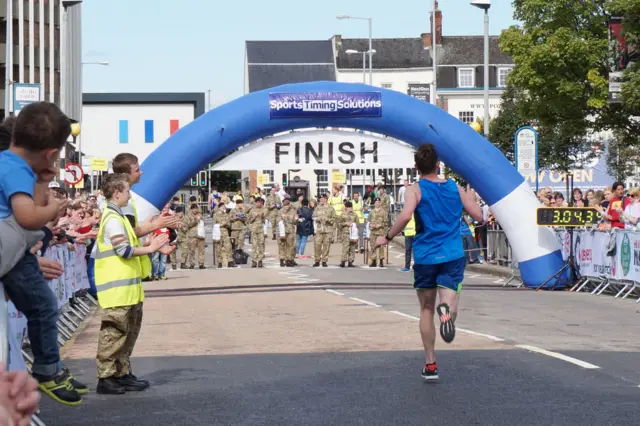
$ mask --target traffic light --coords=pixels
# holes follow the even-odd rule
[[[287,173],[283,173],[282,176],[282,186],[288,186]]]
[[[192,176],[191,182],[191,186],[198,186],[198,176],[194,176],[193,178]]]
[[[201,171],[200,173],[199,171],[200,182],[200,186],[205,187],[207,186],[207,171]]]

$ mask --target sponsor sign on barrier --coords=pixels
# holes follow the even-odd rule
[[[631,281],[640,283],[640,233],[628,231],[615,231],[616,247],[614,256],[609,256],[607,250],[611,237],[610,233],[604,232],[574,231],[574,252],[576,260],[576,265],[579,276],[599,278],[605,277],[609,279]],[[565,230],[556,234],[562,246],[563,259],[567,259],[569,252],[569,234]]]
[[[382,117],[382,100],[380,92],[296,92],[292,93],[269,93],[269,100],[270,119],[292,119],[352,118],[375,117]]]
[[[59,309],[63,307],[75,292],[82,289],[88,289],[89,285],[85,258],[86,252],[86,245],[76,245],[71,251],[68,246],[58,245],[50,248],[43,257],[59,262],[63,266],[64,274],[58,279],[49,281],[48,285],[57,297]],[[27,318],[17,310],[13,303],[8,301],[8,330],[9,348],[8,371],[27,370],[26,365],[21,353],[23,339],[27,329]]]

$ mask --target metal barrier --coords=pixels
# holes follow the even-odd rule
[[[606,294],[618,299],[637,298],[635,303],[640,303],[640,264],[636,265],[636,259],[640,259],[640,232],[617,230],[606,232],[581,228],[574,231],[574,249],[578,281],[569,291],[576,292],[586,292],[596,296]],[[487,230],[487,251],[489,262],[509,267],[512,271],[512,275],[503,286],[508,286],[514,281],[519,281],[518,288],[522,287],[523,283],[519,273],[518,262],[513,259],[511,248],[504,232],[500,230]],[[563,229],[556,229],[556,235],[561,245],[565,261],[568,255],[570,242],[567,231]]]
[[[86,264],[84,260],[85,251],[81,249],[72,251],[65,247],[57,247],[56,253],[51,253],[48,257],[62,260],[63,268],[67,271],[74,270],[73,274],[66,273],[54,283],[48,283],[58,298],[60,311],[57,325],[58,329],[58,345],[62,346],[71,339],[80,326],[91,314],[94,308],[99,303],[85,290],[89,287],[80,276],[86,278]],[[17,315],[17,311],[11,302],[3,298],[0,304],[0,361],[6,363],[8,371],[17,370],[30,370],[33,363],[33,357],[29,349],[30,344],[26,331],[26,319]],[[33,415],[30,424],[36,426],[44,426],[44,422],[36,415]],[[0,294],[4,294],[4,288],[0,282]],[[78,270],[84,264],[84,275],[82,269]],[[66,299],[61,302],[61,296]]]

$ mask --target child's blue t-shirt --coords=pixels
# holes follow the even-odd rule
[[[16,194],[23,193],[28,195],[33,198],[36,181],[36,176],[32,169],[22,157],[10,151],[0,152],[0,220],[12,216],[11,197]]]

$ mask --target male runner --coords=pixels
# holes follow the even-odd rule
[[[415,166],[421,176],[420,180],[405,191],[405,207],[386,235],[377,238],[376,245],[386,245],[402,231],[414,214],[416,225],[416,234],[413,241],[414,267],[414,287],[417,291],[421,310],[419,326],[425,352],[426,362],[422,374],[423,379],[428,380],[438,379],[438,374],[434,351],[435,341],[434,311],[437,294],[440,301],[437,310],[440,321],[440,334],[445,342],[450,343],[455,337],[455,322],[465,267],[465,259],[460,231],[460,218],[464,209],[472,217],[477,220],[482,220],[482,211],[472,190],[459,187],[453,180],[439,178],[437,172],[439,163],[435,147],[431,144],[424,143],[415,152]]]

